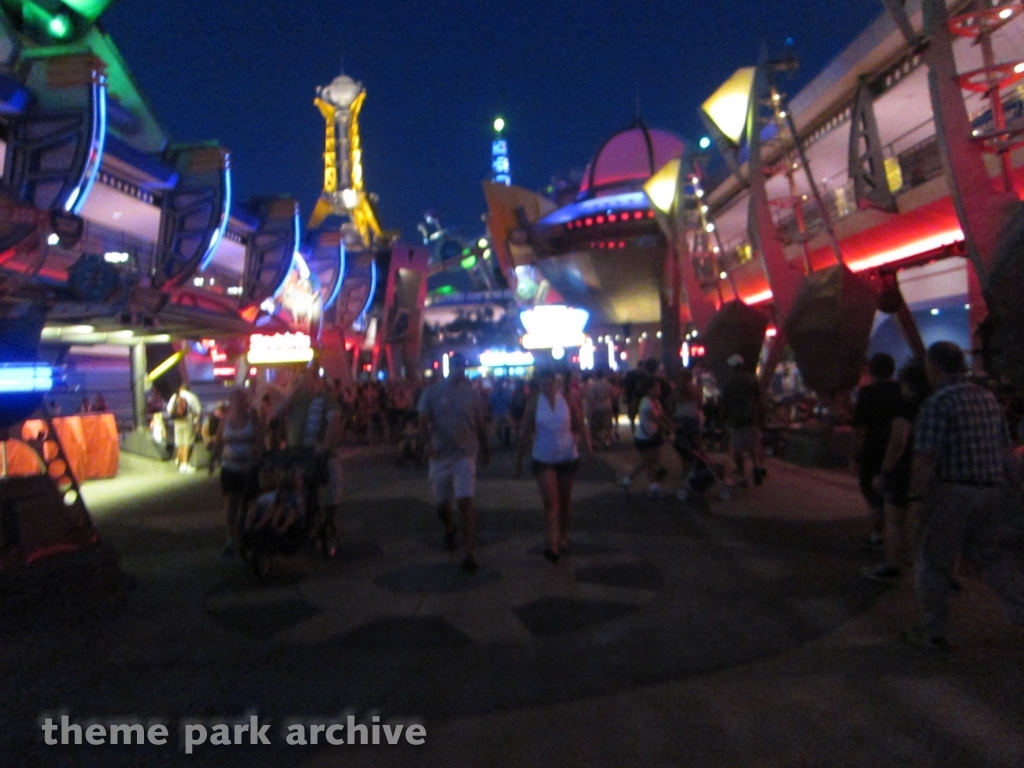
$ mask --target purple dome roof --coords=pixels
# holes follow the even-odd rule
[[[634,126],[613,136],[605,142],[585,170],[578,199],[589,198],[616,192],[636,191],[658,170],[670,160],[681,157],[684,150],[684,142],[677,136],[665,131],[649,129],[639,121]]]

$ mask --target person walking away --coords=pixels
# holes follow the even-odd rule
[[[674,391],[672,396],[673,424],[674,437],[673,446],[680,457],[683,469],[684,486],[677,492],[677,499],[685,501],[690,497],[685,483],[694,459],[694,452],[701,449],[701,419],[703,404],[703,392],[700,386],[695,382],[692,370],[684,368],[678,374]]]
[[[880,475],[887,448],[889,444],[893,420],[902,411],[903,401],[899,385],[893,378],[896,363],[889,354],[879,353],[872,356],[868,363],[870,382],[859,389],[853,419],[853,468],[857,474],[860,490],[869,507],[871,519],[870,546],[877,548],[882,548],[884,537],[884,496],[875,488],[876,478]]]
[[[752,475],[755,485],[760,485],[767,473],[764,463],[763,450],[760,437],[760,425],[763,418],[762,396],[756,374],[744,369],[745,361],[741,355],[735,353],[727,359],[728,372],[722,383],[720,408],[722,421],[727,429],[739,487],[746,487],[745,458],[748,454],[752,461]]]
[[[264,432],[259,414],[253,409],[248,392],[242,388],[236,388],[231,393],[227,409],[220,421],[214,440],[221,463],[220,483],[224,501],[225,516],[228,535],[223,554],[230,555],[237,550],[239,529],[243,519],[245,506],[253,494],[255,487],[255,471],[264,447]]]
[[[637,410],[634,444],[640,456],[639,461],[629,473],[619,482],[628,492],[634,478],[642,472],[646,473],[648,480],[648,493],[653,498],[660,498],[662,494],[659,483],[664,471],[660,466],[660,448],[664,443],[665,435],[671,431],[672,424],[665,414],[661,404],[661,380],[653,377],[647,377],[640,382],[640,399]]]
[[[208,475],[212,476],[220,461],[219,446],[217,438],[220,430],[220,425],[225,416],[227,409],[223,403],[218,403],[210,414],[203,421],[200,432],[203,443],[207,451],[208,459]]]
[[[1012,625],[1024,626],[1024,576],[996,546],[1003,487],[1010,481],[1019,484],[1020,478],[1009,474],[1014,471],[1008,427],[1000,406],[991,392],[967,380],[964,354],[956,344],[942,340],[928,347],[925,363],[928,379],[935,390],[923,404],[915,426],[911,502],[921,502],[922,527],[915,559],[915,581],[923,624],[910,627],[902,634],[905,641],[935,650],[947,650],[948,598],[952,566],[958,552],[979,566],[986,584],[1002,599]]]
[[[553,563],[569,550],[569,532],[573,486],[579,465],[579,444],[583,445],[588,454],[593,452],[580,401],[571,395],[559,392],[558,381],[554,371],[545,368],[538,376],[538,396],[532,397],[527,405],[523,424],[524,430],[517,457],[517,479],[522,473],[522,462],[526,451],[530,449],[532,460],[532,472],[539,489],[544,510],[547,540],[544,556]]]
[[[920,408],[930,391],[923,362],[914,361],[901,368],[898,377],[901,395],[901,408],[892,421],[889,441],[880,469],[880,473],[875,479],[875,490],[883,496],[885,501],[884,522],[884,562],[863,569],[862,573],[869,578],[881,581],[892,581],[902,574],[902,560],[909,546],[910,534],[917,523],[908,516],[913,450],[913,426]]]
[[[195,439],[197,420],[201,417],[202,407],[199,398],[187,388],[187,384],[183,381],[168,403],[167,412],[173,424],[176,461],[179,472],[188,473],[194,473],[196,469],[189,464],[191,447]]]
[[[438,515],[445,528],[445,544],[451,550],[455,550],[457,529],[452,516],[453,499],[460,512],[464,529],[464,549],[463,570],[472,574],[478,570],[475,553],[477,519],[474,501],[478,453],[480,466],[486,466],[490,457],[485,418],[480,397],[465,374],[466,359],[457,352],[450,359],[449,377],[426,388],[421,395],[418,407],[422,439],[428,447],[429,476],[437,503]]]
[[[604,369],[598,369],[590,382],[587,392],[590,414],[590,429],[595,447],[609,448],[611,444],[613,387],[607,380]]]

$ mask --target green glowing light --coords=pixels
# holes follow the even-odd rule
[[[471,269],[476,265],[477,259],[476,255],[472,255],[462,259],[460,263],[463,269],[467,270]]]
[[[64,38],[70,33],[71,27],[67,17],[59,15],[52,18],[47,25],[48,30],[50,34],[57,38]]]
[[[503,118],[499,117],[494,120],[493,125],[494,130],[499,133],[503,130],[505,126],[505,122]]]
[[[443,285],[436,289],[435,293],[441,295],[449,295],[454,293],[456,291],[452,285]]]

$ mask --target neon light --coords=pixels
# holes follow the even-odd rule
[[[742,297],[744,302],[749,305],[756,304],[771,300],[773,295],[771,290],[769,289],[752,295],[748,297]]]
[[[481,366],[494,368],[516,366],[532,366],[535,362],[535,358],[530,352],[520,351],[486,350],[479,355],[479,361]]]
[[[895,262],[918,254],[924,253],[953,245],[964,240],[962,229],[956,228],[917,240],[887,251],[870,256],[848,264],[851,271],[858,272]]]
[[[325,311],[331,307],[336,301],[339,295],[346,275],[347,263],[347,252],[343,241],[339,241],[339,252],[338,275],[332,292],[324,304],[322,309]]]
[[[584,342],[579,354],[578,359],[581,370],[593,370],[595,363],[595,347],[591,338],[587,337]]]
[[[63,207],[65,211],[77,215],[84,205],[98,175],[104,150],[107,129],[106,102],[107,93],[105,76],[98,74],[91,87],[93,112],[92,131],[87,160],[77,186],[73,189]]]
[[[0,363],[0,393],[22,393],[51,391],[53,385],[53,370],[50,365],[42,363]]]
[[[519,318],[527,332],[523,337],[522,344],[525,349],[551,349],[557,347],[582,347],[585,341],[584,329],[589,318],[589,314],[586,310],[562,305],[541,305],[522,311]]]
[[[378,277],[376,260],[371,262],[371,285],[367,299],[357,319],[362,318],[369,309],[373,300],[376,290]]]
[[[223,181],[225,192],[224,203],[221,213],[221,218],[212,236],[197,271],[203,271],[212,260],[219,245],[227,229],[231,206],[232,192],[231,179],[230,156],[225,156],[223,172]],[[298,241],[298,221],[296,215],[296,244]]]
[[[304,333],[298,332],[268,335],[262,334],[253,334],[250,338],[250,347],[247,358],[249,365],[299,363],[307,363],[313,359],[314,353],[311,344],[310,336]]]
[[[213,368],[213,375],[216,377],[225,377],[232,378],[236,376],[237,372],[237,368],[234,366],[220,366]]]

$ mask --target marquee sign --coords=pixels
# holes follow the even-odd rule
[[[253,334],[250,338],[249,351],[246,359],[250,365],[267,365],[297,363],[307,363],[313,360],[314,352],[309,335],[300,332],[294,333],[282,333],[270,335],[262,334]]]

